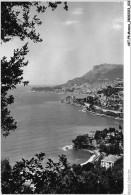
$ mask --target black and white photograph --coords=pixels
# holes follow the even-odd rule
[[[126,50],[125,44],[129,51],[130,43],[130,22],[129,18],[130,2],[116,1],[102,1],[96,2],[92,1],[48,1],[2,1],[1,4],[1,194],[125,194],[129,194],[130,180],[129,158],[130,158],[129,133],[130,129],[128,121],[130,116],[128,110],[129,105],[126,100],[125,89],[128,85],[129,73],[129,62],[125,61]],[[126,12],[126,21],[124,13]],[[125,77],[124,71],[127,73]]]

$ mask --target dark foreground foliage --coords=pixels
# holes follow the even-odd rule
[[[123,162],[122,160],[111,169],[100,168],[100,162],[95,163],[94,165],[90,163],[84,166],[76,165],[75,164],[71,166],[68,162],[65,155],[59,156],[59,163],[54,163],[50,158],[44,167],[42,164],[45,156],[44,153],[34,155],[36,156],[30,160],[26,160],[22,159],[21,161],[16,163],[13,167],[11,167],[8,160],[6,159],[2,161],[1,168],[2,169],[1,176],[2,193],[5,194],[64,194],[119,194],[123,192]]]

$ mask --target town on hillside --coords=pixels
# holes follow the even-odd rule
[[[119,79],[116,79],[112,85],[108,85],[106,82],[106,87],[102,87],[101,89],[97,88],[97,91],[93,92],[87,93],[87,96],[84,98],[77,98],[77,95],[73,94],[69,94],[60,102],[74,105],[78,105],[83,107],[83,111],[87,111],[100,116],[113,117],[113,118],[122,120],[123,118],[123,80]]]

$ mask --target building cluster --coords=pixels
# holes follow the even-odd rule
[[[120,81],[115,81],[113,86],[107,86],[107,87],[100,90],[97,90],[97,93],[91,93],[87,95],[86,94],[82,95],[86,97],[77,97],[81,95],[80,94],[76,96],[73,92],[73,95],[68,95],[62,102],[70,104],[86,106],[87,111],[89,111],[96,114],[97,115],[102,116],[113,117],[119,119],[123,119],[123,81],[118,80]]]
[[[103,108],[107,108],[109,109],[123,111],[123,83],[124,82],[120,81],[118,82],[113,86],[108,86],[104,91],[104,89],[100,91],[98,91],[97,95],[98,95],[101,105]]]
[[[108,87],[109,86],[113,87],[117,84],[122,82],[123,84],[123,79],[117,78],[115,79],[117,80],[109,81],[108,79],[106,80],[105,78],[105,81],[100,81],[93,83],[82,83],[84,84],[77,82],[79,83],[75,83],[71,86],[69,85],[58,88],[55,88],[54,91],[57,92],[72,92],[76,94],[86,94],[90,95],[91,93],[91,95],[95,94],[93,95],[97,94],[97,91],[100,90],[101,90]]]
[[[104,81],[106,82],[101,82],[100,84],[100,82],[89,84],[91,83],[77,84],[72,85],[74,86],[68,87],[63,87],[60,89],[55,89],[55,92],[65,92],[63,93],[68,92],[72,92],[76,94],[86,94],[90,95],[91,93],[91,95],[96,94],[98,90],[102,90],[102,89],[107,87],[108,85],[113,86],[114,84],[114,82],[108,81]]]
[[[101,167],[105,167],[106,169],[111,168],[116,164],[119,159],[122,159],[123,155],[123,134],[121,130],[120,129],[122,129],[121,125],[119,128],[120,128],[119,130],[117,130],[114,128],[109,128],[109,130],[105,129],[102,131],[97,131],[96,137],[94,133],[91,135],[90,136],[92,140],[93,141],[95,139],[95,146],[97,149],[97,159],[96,157],[95,161],[101,159],[100,162]],[[102,145],[103,147],[100,146]],[[108,149],[111,148],[113,149]]]
[[[115,155],[109,155],[105,157],[101,160],[101,167],[105,167],[106,169],[111,168],[115,165],[114,164],[122,157]]]
[[[82,166],[90,162],[94,164],[98,161],[100,162],[100,166],[106,168],[113,167],[118,160],[123,158],[123,138],[122,127],[123,126],[119,125],[119,130],[117,130],[114,128],[105,129],[102,131],[93,131],[87,134],[77,136],[75,140],[72,140],[73,144],[74,144],[73,147],[75,150],[86,149],[92,153],[92,155],[88,161],[84,163],[81,164]]]
[[[101,89],[103,90],[98,90],[97,93],[88,95],[87,98],[82,98],[84,99],[77,98],[76,101],[80,103],[85,105],[88,111],[90,111],[94,112],[98,115],[103,116],[105,115],[109,117],[113,117],[122,119],[123,117],[123,81],[116,81],[114,85],[112,86],[110,86],[110,85],[105,88]]]

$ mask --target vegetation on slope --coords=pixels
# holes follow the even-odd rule
[[[11,167],[8,160],[3,160],[1,166],[2,172],[1,177],[2,193],[5,194],[121,194],[123,191],[123,160],[117,164],[111,169],[107,169],[100,167],[100,162],[95,163],[94,165],[90,163],[84,166],[76,165],[75,164],[71,166],[64,155],[60,156],[59,163],[54,163],[50,158],[45,167],[42,166],[42,162],[44,154],[40,153],[30,160],[26,160],[22,159],[21,161],[16,163],[13,167]]]

